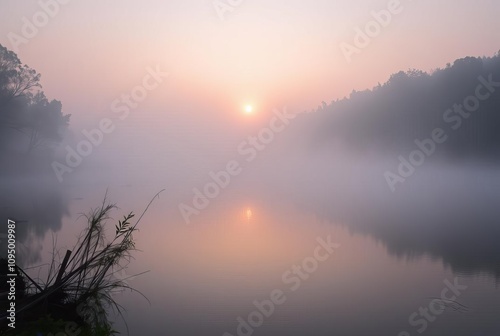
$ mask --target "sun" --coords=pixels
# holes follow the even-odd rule
[[[250,114],[253,112],[253,106],[251,105],[246,105],[244,109],[245,111],[245,113]]]

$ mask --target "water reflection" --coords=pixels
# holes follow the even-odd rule
[[[41,261],[42,248],[50,249],[52,246],[41,246],[47,232],[56,232],[61,229],[63,217],[69,215],[68,208],[68,198],[62,186],[50,176],[37,176],[21,177],[13,177],[0,179],[1,190],[0,197],[0,218],[5,224],[9,218],[16,221],[17,262],[21,265],[27,265]],[[0,240],[0,249],[4,258],[7,250],[7,240]],[[6,225],[0,225],[0,233],[6,233]]]
[[[246,190],[244,200],[229,194],[230,201],[215,203],[189,227],[173,218],[164,218],[162,206],[154,207],[149,214],[149,221],[141,229],[140,246],[147,246],[143,253],[137,255],[135,271],[151,270],[148,276],[134,279],[133,285],[152,299],[152,307],[132,296],[124,296],[120,298],[134,318],[128,321],[132,334],[148,334],[223,335],[226,331],[234,335],[238,324],[238,317],[246,318],[255,308],[254,301],[267,299],[271,290],[282,289],[288,294],[286,304],[278,307],[271,318],[255,331],[256,335],[277,335],[300,336],[314,331],[314,335],[397,335],[402,330],[416,331],[408,322],[409,315],[429,303],[428,298],[439,296],[445,279],[455,279],[452,271],[443,269],[441,263],[424,257],[410,261],[387,255],[386,249],[369,236],[354,235],[334,222],[319,219],[314,215],[298,210],[295,204],[277,201],[270,193],[254,194]],[[476,331],[494,328],[495,320],[484,318],[498,309],[499,293],[488,278],[461,277],[459,281],[469,287],[459,301],[472,309],[467,314],[451,311],[446,312],[431,326],[426,334],[435,336],[450,334],[464,336]],[[317,270],[301,282],[300,288],[292,292],[282,279],[283,273],[313,254],[317,237],[329,236],[341,245],[330,259],[320,264]],[[249,208],[246,198],[253,196],[255,200]],[[249,225],[248,209],[252,212]]]
[[[466,274],[478,274],[485,273],[500,279],[500,227],[498,223],[500,212],[498,201],[500,194],[500,174],[497,169],[489,167],[459,168],[426,166],[396,193],[391,193],[382,177],[384,170],[376,165],[361,168],[354,164],[350,171],[337,175],[335,168],[328,166],[322,169],[329,170],[327,179],[321,172],[306,179],[297,172],[297,182],[291,190],[286,181],[276,187],[280,196],[289,198],[300,208],[315,214],[324,220],[344,225],[351,231],[369,235],[384,244],[390,254],[399,258],[415,259],[424,256],[429,256],[441,261],[455,272]]]
[[[249,207],[246,211],[246,216],[249,223],[251,219],[253,214],[252,210]]]
[[[171,194],[157,200],[148,212],[137,235],[138,252],[128,274],[136,274],[150,270],[146,275],[134,278],[130,285],[144,293],[152,302],[152,306],[132,294],[120,295],[119,300],[127,309],[131,335],[160,335],[166,333],[192,335],[208,334],[221,335],[235,330],[238,316],[246,317],[252,310],[253,300],[264,300],[272,289],[284,287],[282,273],[312,254],[318,236],[332,235],[341,246],[333,258],[319,267],[287,301],[259,331],[259,335],[278,335],[299,336],[314,331],[316,335],[396,335],[403,330],[412,330],[408,323],[408,316],[421,306],[429,305],[428,298],[438,296],[446,279],[452,279],[459,273],[469,272],[475,276],[460,278],[470,288],[459,301],[472,309],[466,315],[451,311],[440,317],[426,334],[439,336],[453,333],[460,336],[497,329],[496,320],[485,318],[497,311],[500,293],[489,275],[498,275],[499,245],[495,219],[498,212],[494,197],[499,191],[493,183],[487,189],[480,180],[472,184],[468,178],[457,184],[452,172],[445,172],[451,180],[438,182],[433,189],[427,184],[411,193],[394,195],[381,193],[383,189],[372,184],[373,178],[359,186],[352,184],[339,190],[338,181],[314,180],[308,176],[296,178],[294,184],[276,179],[259,184],[246,182],[244,175],[239,181],[240,187],[230,188],[187,227],[176,210],[177,198]],[[73,202],[70,209],[73,214],[84,213],[101,202],[108,184],[78,182],[68,198],[63,188],[56,188],[47,180],[37,178],[36,181],[20,180],[3,184],[14,197],[1,199],[16,219],[27,220],[25,228],[38,243],[48,231],[63,232],[58,238],[59,246],[72,245],[82,223],[64,215],[69,213],[67,200],[78,196],[80,202]],[[115,218],[128,211],[140,212],[151,196],[158,191],[158,183],[123,186],[122,182],[102,178],[110,185],[108,198],[120,205]],[[29,234],[23,233],[31,262],[40,257],[41,245],[30,245]],[[69,233],[61,230],[61,217]],[[250,173],[246,179],[256,181]],[[442,268],[443,262],[452,269]],[[477,276],[484,271],[489,276]]]

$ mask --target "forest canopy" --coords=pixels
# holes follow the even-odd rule
[[[69,123],[70,115],[63,115],[61,102],[56,100],[48,100],[43,91],[40,81],[41,76],[37,71],[22,63],[15,53],[0,45],[0,155],[4,156],[8,153],[18,153],[22,152],[31,153],[35,150],[51,151],[55,145],[62,140],[63,133]]]
[[[460,59],[442,69],[435,70],[430,73],[418,70],[401,71],[390,76],[387,82],[379,85],[370,90],[354,91],[348,97],[325,104],[314,113],[304,115],[303,126],[315,133],[310,136],[314,146],[329,146],[334,143],[363,152],[394,152],[399,153],[403,150],[412,150],[415,146],[415,141],[429,138],[434,129],[441,128],[449,135],[448,141],[440,146],[440,153],[451,158],[476,156],[488,159],[498,159],[498,149],[500,145],[500,114],[498,108],[500,104],[500,52],[492,57],[468,57]],[[480,100],[478,95],[488,97]]]

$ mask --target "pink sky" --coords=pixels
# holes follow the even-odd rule
[[[159,65],[171,74],[168,83],[150,95],[147,102],[159,107],[202,106],[223,117],[240,110],[248,102],[260,110],[285,105],[300,110],[311,110],[324,101],[328,102],[349,94],[353,89],[362,90],[387,80],[391,73],[411,68],[429,71],[463,56],[490,56],[500,49],[499,28],[500,3],[492,0],[468,1],[400,0],[401,9],[370,43],[348,64],[339,46],[343,42],[353,44],[356,26],[362,28],[372,19],[371,12],[387,9],[389,1],[316,1],[312,4],[301,1],[277,1],[251,0],[243,1],[220,19],[211,1],[173,0],[166,2],[160,0],[107,2],[73,0],[60,7],[56,14],[25,44],[18,45],[21,60],[42,73],[44,88],[48,96],[63,101],[66,112],[74,114],[74,120],[90,116],[109,113],[109,104],[122,92],[126,92],[140,81],[147,67]],[[0,19],[2,23],[0,43],[13,50],[8,33],[21,34],[23,16],[29,19],[42,9],[38,1],[4,1],[0,3]]]

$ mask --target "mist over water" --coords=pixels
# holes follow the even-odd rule
[[[265,300],[273,289],[280,288],[287,294],[287,303],[276,308],[276,314],[258,330],[261,335],[301,335],[313,328],[318,335],[337,333],[350,336],[370,333],[394,335],[403,330],[416,330],[407,323],[410,314],[430,302],[421,298],[439,296],[444,280],[458,276],[469,288],[458,301],[474,311],[466,313],[448,312],[427,330],[428,335],[440,335],[451,327],[456,335],[470,335],[481,323],[482,316],[498,309],[499,244],[498,209],[496,202],[500,186],[497,166],[470,159],[455,165],[436,158],[425,163],[393,193],[388,185],[383,173],[398,166],[397,158],[388,154],[364,153],[336,146],[331,149],[319,147],[304,151],[308,139],[295,137],[303,127],[298,116],[284,132],[276,135],[275,139],[250,163],[238,151],[238,145],[267,125],[267,121],[235,136],[218,133],[209,143],[179,131],[177,141],[190,146],[169,149],[168,134],[147,129],[135,133],[113,134],[115,155],[109,155],[105,143],[61,184],[51,175],[39,180],[28,189],[22,188],[27,179],[9,180],[9,202],[20,207],[14,215],[32,224],[32,234],[19,237],[28,246],[39,246],[23,258],[28,264],[49,258],[51,233],[56,232],[58,245],[70,248],[84,223],[78,215],[98,206],[106,193],[108,198],[119,205],[115,218],[130,210],[140,213],[155,192],[166,189],[148,212],[137,236],[140,251],[127,274],[151,271],[130,281],[151,300],[151,306],[140,297],[123,293],[116,296],[128,309],[127,322],[132,333],[158,334],[166,330],[187,335],[235,333],[238,316],[246,317],[254,309],[253,300]],[[283,272],[313,253],[317,238],[330,235],[342,246],[294,293],[281,280]],[[211,180],[209,173],[222,171],[231,160],[237,160],[243,169],[199,214],[193,215],[187,226],[178,207],[180,203],[192,204],[194,187],[200,190]],[[14,190],[24,190],[40,204],[27,211],[26,195],[16,196]],[[483,330],[496,330],[495,318],[483,325]]]
[[[322,2],[313,5],[248,2],[234,8],[220,26],[214,23],[222,14],[216,10],[211,15],[189,2],[164,2],[158,8],[125,1],[123,5],[99,4],[99,11],[81,3],[60,7],[51,24],[16,54],[0,43],[0,219],[16,221],[17,263],[37,279],[45,277],[51,260],[59,260],[82,236],[89,212],[107,201],[116,204],[104,232],[112,236],[116,222],[131,211],[143,219],[133,237],[137,248],[128,267],[112,275],[146,296],[125,289],[111,296],[125,308],[124,320],[112,311],[114,328],[130,335],[314,336],[411,335],[497,335],[500,331],[500,224],[500,163],[499,159],[500,53],[474,36],[494,38],[497,5],[484,2],[468,10],[447,1],[438,6],[406,2],[400,16],[390,17],[385,36],[372,36],[370,47],[360,49],[352,60],[345,60],[325,32],[339,45],[353,36],[340,34],[341,26],[360,21],[358,4]],[[470,15],[478,27],[466,32],[453,20]],[[7,257],[7,227],[0,226],[0,257]],[[445,25],[461,32],[446,38],[447,46],[441,49]],[[47,77],[42,91],[39,73],[21,64],[29,61]],[[429,37],[420,30],[423,15],[429,22]],[[449,42],[453,38],[475,48],[459,47]],[[0,3],[0,16],[10,28],[13,21],[5,16]],[[52,23],[62,34],[51,41]],[[398,56],[387,52],[398,46]],[[19,94],[19,82],[28,88]],[[13,10],[29,5],[11,4]]]

